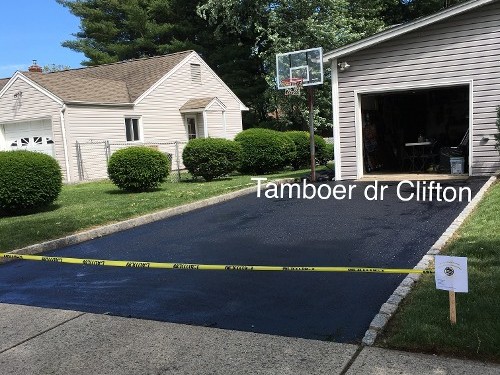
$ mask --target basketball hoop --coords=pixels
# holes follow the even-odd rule
[[[303,79],[301,78],[289,78],[281,80],[281,84],[284,89],[285,96],[293,95],[297,96],[301,94],[301,90],[303,87]]]

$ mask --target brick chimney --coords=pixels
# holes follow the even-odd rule
[[[30,72],[42,73],[43,72],[42,68],[38,65],[37,64],[37,60],[33,60],[33,62],[32,66],[29,67],[28,70]]]

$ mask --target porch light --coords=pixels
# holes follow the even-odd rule
[[[19,100],[22,96],[22,91],[16,91],[18,92],[14,93],[13,97],[16,99],[18,99],[19,97]]]

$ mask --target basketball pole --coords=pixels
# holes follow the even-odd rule
[[[311,174],[311,182],[316,182],[315,163],[315,151],[314,128],[314,89],[312,86],[308,86],[307,89],[308,96],[309,116],[309,124],[310,140]]]

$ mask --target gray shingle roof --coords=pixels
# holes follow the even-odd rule
[[[184,111],[188,110],[204,108],[209,104],[216,98],[214,97],[206,97],[208,98],[190,99],[180,108],[180,111]]]
[[[0,79],[0,90],[5,86],[10,79],[11,78],[7,78],[3,79]]]
[[[43,74],[39,73],[23,72],[24,75],[66,102],[115,103],[132,103],[191,53],[191,50],[167,55],[131,60],[98,66],[75,69]]]

